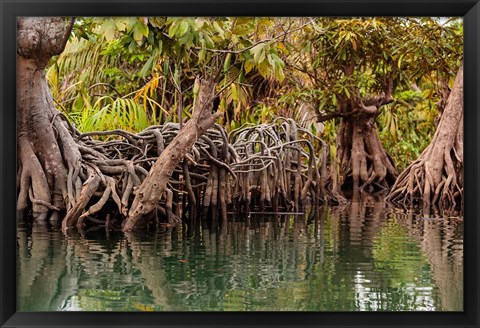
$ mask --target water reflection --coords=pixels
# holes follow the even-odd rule
[[[197,222],[189,227],[166,228],[156,233],[124,234],[103,231],[89,232],[75,232],[66,238],[58,231],[38,226],[18,228],[17,287],[17,306],[20,311],[273,311],[455,311],[463,310],[463,224],[457,220],[445,217],[432,218],[420,213],[393,212],[381,203],[367,205],[356,203],[342,208],[322,208],[318,213],[307,215],[252,215],[246,219],[232,218],[226,227],[217,230],[206,222]]]

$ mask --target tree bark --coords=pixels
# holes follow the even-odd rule
[[[192,117],[183,127],[179,133],[161,154],[152,167],[146,178],[140,186],[137,191],[123,229],[125,231],[131,231],[140,228],[143,218],[148,214],[154,211],[167,187],[167,183],[175,168],[183,159],[195,142],[208,128],[212,126],[221,113],[216,113],[212,114],[212,107],[216,83],[216,78],[213,77],[206,80],[201,80],[198,97],[194,107],[194,111]]]
[[[68,172],[79,165],[81,158],[80,154],[68,132],[67,123],[58,115],[59,111],[54,107],[52,96],[49,90],[45,76],[45,68],[51,57],[60,54],[64,48],[73,25],[73,19],[69,23],[65,18],[57,17],[34,17],[24,18],[20,17],[17,21],[18,34],[17,41],[17,106],[18,128],[17,140],[18,154],[18,184],[17,213],[21,218],[30,205],[37,220],[44,220],[50,215],[51,220],[58,219],[59,213],[67,208],[64,200],[70,201],[67,183]]]
[[[397,172],[393,162],[384,149],[379,139],[375,120],[378,114],[378,107],[385,102],[384,97],[378,97],[383,100],[374,99],[359,101],[356,106],[349,99],[340,104],[339,111],[343,116],[336,139],[337,149],[336,161],[332,161],[332,174],[338,174],[338,177],[331,177],[334,184],[334,198],[344,196],[354,201],[360,201],[368,194],[387,192],[397,176]]]
[[[449,95],[446,105],[434,136],[431,142],[416,161],[409,165],[399,176],[386,199],[386,200],[395,204],[411,207],[423,203],[423,207],[438,206],[445,208],[451,208],[463,203],[463,63],[456,76],[452,90]]]

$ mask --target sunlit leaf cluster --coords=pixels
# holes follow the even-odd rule
[[[436,111],[445,101],[455,73],[463,57],[463,25],[460,19],[433,18],[371,17],[337,18],[333,17],[299,18],[229,17],[113,17],[78,19],[67,49],[49,66],[48,77],[56,103],[81,130],[122,128],[135,132],[153,124],[189,119],[198,91],[197,79],[218,74],[216,109],[225,112],[220,121],[227,129],[235,129],[247,122],[260,123],[272,121],[277,116],[292,117],[301,125],[327,140],[331,147],[331,157],[335,154],[334,142],[339,117],[322,121],[323,116],[336,112],[341,101],[360,102],[393,89],[393,102],[383,107],[377,122],[382,142],[402,167],[422,151],[435,128]]]

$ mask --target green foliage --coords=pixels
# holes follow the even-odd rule
[[[411,18],[363,17],[350,19],[334,18],[317,18],[299,32],[298,36],[287,40],[291,55],[285,58],[287,67],[293,68],[286,71],[287,79],[290,84],[278,100],[286,107],[292,107],[291,112],[297,110],[302,102],[312,104],[319,117],[337,112],[341,104],[346,102],[357,103],[362,99],[392,92],[394,102],[383,107],[377,121],[381,139],[386,149],[402,169],[417,157],[430,141],[435,129],[435,119],[438,115],[435,104],[446,100],[445,86],[452,86],[454,77],[463,56],[461,20],[455,19],[445,20],[433,18]],[[331,158],[335,157],[336,119],[325,122],[322,138],[331,146]],[[414,87],[422,91],[413,91]]]
[[[379,133],[380,139],[389,153],[395,160],[398,168],[401,170],[405,169],[411,162],[415,160],[428,145],[435,132],[436,127],[435,120],[438,116],[438,112],[435,105],[420,92],[408,90],[396,94],[394,102],[386,106],[385,110],[381,112],[378,120],[380,128]]]
[[[419,155],[428,143],[435,129],[436,104],[444,99],[462,57],[463,24],[459,19],[380,17],[329,18],[201,17],[129,17],[97,18],[78,18],[66,50],[48,68],[47,76],[57,105],[84,131],[119,128],[135,131],[149,125],[189,118],[198,93],[197,79],[219,73],[217,89],[220,110],[226,113],[220,122],[230,130],[247,123],[265,123],[277,116],[292,117],[301,125],[324,139],[330,146],[330,157],[335,157],[336,128],[339,118],[318,123],[317,118],[337,111],[340,103],[377,95],[386,91],[388,81],[394,81],[394,102],[383,107],[377,120],[381,141],[401,169]]]
[[[116,99],[107,96],[101,98],[89,109],[82,111],[82,119],[77,127],[83,131],[111,130],[120,127],[127,130],[134,131],[141,131],[154,123],[150,120],[145,111],[143,106],[131,99],[116,98]]]
[[[131,129],[143,128],[145,124],[179,121],[180,117],[188,117],[196,97],[195,79],[221,73],[217,90],[221,105],[219,110],[228,111],[233,120],[238,118],[240,111],[254,104],[251,100],[253,94],[246,74],[256,72],[266,79],[284,80],[284,64],[275,46],[278,33],[269,27],[283,22],[277,19],[266,18],[120,17],[116,18],[96,18],[82,19],[78,21],[68,47],[49,68],[49,82],[60,107],[76,119],[77,126],[82,129],[124,128]],[[132,124],[132,117],[140,118],[140,123]]]

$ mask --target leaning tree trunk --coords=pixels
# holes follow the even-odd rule
[[[139,228],[143,218],[154,211],[159,203],[162,195],[167,192],[167,183],[175,168],[182,160],[197,140],[207,129],[213,125],[221,113],[216,113],[212,114],[212,109],[216,83],[216,78],[214,77],[207,80],[200,81],[200,85],[198,97],[194,107],[194,111],[191,119],[183,126],[178,135],[167,147],[161,154],[156,161],[144,181],[136,191],[135,197],[129,211],[127,219],[123,228],[124,231],[130,231]]]
[[[383,101],[383,97],[360,101],[358,105],[353,105],[353,102],[347,101],[343,102],[340,107],[340,112],[343,116],[336,139],[337,147],[337,160],[332,162],[332,174],[336,175],[333,180],[333,194],[338,198],[344,195],[355,201],[361,201],[365,195],[382,192],[386,193],[397,177],[397,172],[392,160],[383,147],[379,139],[375,120],[378,115],[378,109]]]
[[[444,208],[453,208],[457,205],[461,205],[463,198],[463,63],[458,72],[435,134],[430,144],[422,153],[419,158],[410,165],[399,176],[386,199],[392,203],[409,207],[423,203],[424,207],[437,206]]]
[[[73,25],[73,19],[69,23],[65,18],[55,17],[42,17],[38,18],[18,18],[17,23],[18,30],[17,39],[17,131],[18,163],[17,167],[18,183],[17,213],[21,218],[28,208],[32,208],[33,215],[37,220],[58,219],[59,212],[65,210],[67,202],[73,202],[72,192],[67,185],[67,178],[79,165],[81,158],[80,153],[69,133],[66,122],[62,120],[54,106],[52,96],[49,90],[45,76],[45,68],[52,56],[60,54],[64,48]]]

